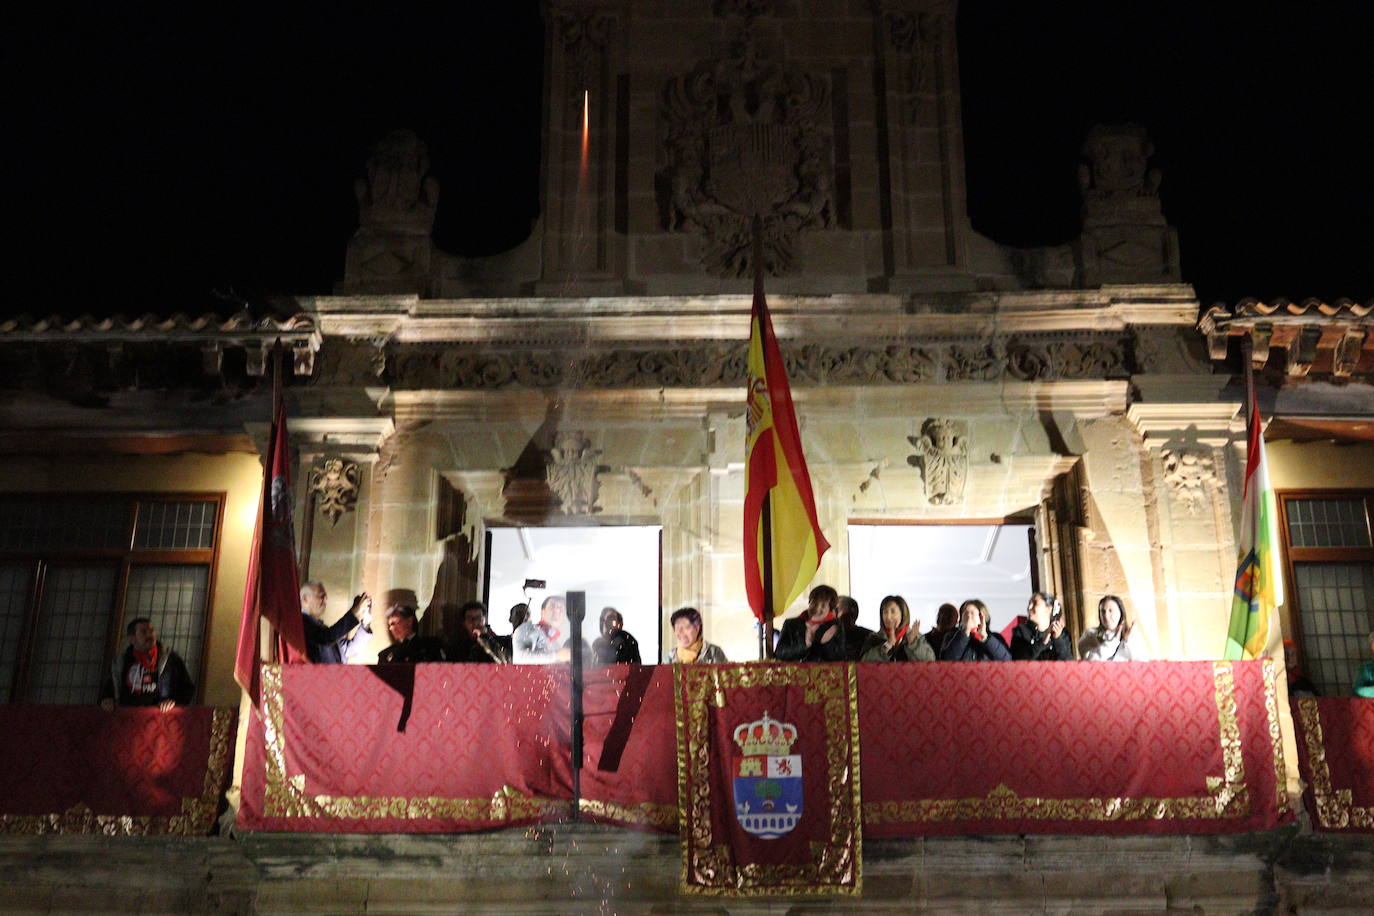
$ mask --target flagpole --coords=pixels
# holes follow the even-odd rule
[[[773,658],[773,560],[771,518],[771,490],[764,494],[761,510],[761,553],[764,558],[762,573],[763,597],[763,643],[760,654],[761,661]],[[755,213],[752,222],[752,259],[755,299],[763,295],[764,274],[761,214]],[[766,333],[765,328],[760,328],[760,334]]]

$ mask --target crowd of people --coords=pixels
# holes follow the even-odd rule
[[[1105,594],[1096,604],[1097,624],[1081,634],[1075,651],[1066,628],[1062,604],[1053,594],[1036,590],[1007,638],[991,629],[988,605],[978,599],[939,606],[934,626],[923,633],[903,596],[889,595],[880,601],[878,631],[858,625],[859,603],[825,584],[811,590],[805,611],[784,621],[776,634],[773,657],[786,662],[862,662],[1062,660],[1133,661],[1143,655],[1131,642],[1132,626],[1120,597]],[[419,633],[417,606],[401,601],[388,606],[385,617],[390,644],[377,655],[380,664],[433,662],[543,664],[570,660],[572,653],[566,603],[561,595],[549,595],[540,604],[538,621],[531,617],[528,604],[515,604],[509,611],[510,635],[497,635],[489,624],[485,604],[471,600],[460,608],[461,632],[451,643]],[[115,658],[100,693],[101,706],[157,706],[165,710],[192,702],[195,686],[181,657],[158,641],[152,621],[140,616],[127,625],[128,647]],[[302,622],[308,657],[313,663],[336,664],[358,660],[372,636],[372,598],[365,593],[355,597],[348,611],[332,624],[322,622],[328,594],[320,581],[309,581],[300,590]],[[665,664],[727,663],[723,649],[704,639],[702,615],[696,608],[683,607],[670,615],[673,645],[662,657]],[[639,643],[624,627],[623,615],[609,606],[600,613],[597,639],[581,651],[588,665],[641,664]],[[1295,695],[1314,695],[1317,689],[1299,672],[1291,643],[1285,643],[1290,689]],[[1374,660],[1360,667],[1354,686],[1355,696],[1374,697]],[[1370,651],[1374,656],[1374,633],[1370,633]]]

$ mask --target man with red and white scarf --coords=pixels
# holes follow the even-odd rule
[[[195,686],[184,663],[178,654],[157,641],[155,628],[147,617],[139,617],[130,621],[126,628],[129,644],[123,653],[115,657],[101,689],[100,706],[109,711],[116,706],[143,707],[156,706],[165,712],[179,705],[188,705],[194,700]]]

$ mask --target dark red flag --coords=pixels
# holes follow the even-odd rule
[[[277,635],[277,658],[289,663],[308,662],[299,599],[299,575],[296,561],[292,509],[291,474],[285,406],[281,383],[281,365],[279,357],[274,361],[273,419],[269,435],[263,490],[250,554],[235,666],[235,679],[249,694],[255,707],[259,700],[260,620],[265,620]]]

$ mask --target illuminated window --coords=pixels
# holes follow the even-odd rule
[[[83,704],[94,702],[114,656],[125,649],[124,622],[142,616],[152,620],[161,642],[182,656],[198,686],[202,683],[206,625],[213,583],[212,573],[223,505],[223,495],[99,495],[75,496],[19,495],[0,498],[0,701]]]

